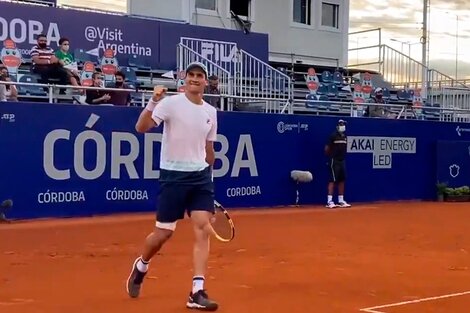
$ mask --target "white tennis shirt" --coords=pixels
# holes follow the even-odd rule
[[[197,105],[190,101],[183,92],[182,94],[166,97],[157,104],[152,114],[152,119],[156,122],[157,126],[163,121],[164,125],[160,158],[160,169],[188,172],[204,170],[209,165],[206,161],[206,150],[205,152],[206,141],[215,141],[217,134],[217,112],[215,108],[204,101],[202,105]]]

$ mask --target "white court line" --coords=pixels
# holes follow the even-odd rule
[[[370,313],[387,313],[383,311],[379,311],[376,309],[381,309],[386,308],[400,306],[417,303],[430,301],[437,300],[454,297],[462,296],[466,295],[470,295],[470,291],[467,291],[463,292],[457,293],[425,298],[409,301],[401,302],[389,304],[372,307],[368,308],[360,309],[360,311]]]

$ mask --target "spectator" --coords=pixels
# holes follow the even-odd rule
[[[58,78],[60,84],[64,85],[68,84],[69,78],[68,73],[63,66],[59,63],[59,59],[54,55],[54,50],[47,45],[47,38],[45,34],[40,34],[37,38],[37,44],[32,49],[30,53],[32,60],[33,65],[32,68],[32,72],[40,75],[43,82],[48,82],[50,78]]]
[[[59,62],[67,72],[68,76],[68,79],[73,86],[79,86],[79,81],[80,81],[78,69],[77,64],[74,59],[74,57],[69,51],[70,47],[70,43],[69,39],[63,37],[59,41],[59,49],[55,51],[55,55],[59,61]]]
[[[382,88],[378,87],[376,87],[374,92],[374,96],[370,98],[369,103],[375,103],[378,105],[369,105],[367,108],[366,116],[373,117],[378,117],[393,118],[393,113],[388,110],[385,101],[383,97],[383,92]]]
[[[109,102],[113,104],[113,105],[124,106],[129,106],[131,102],[131,98],[130,91],[111,91],[110,94],[111,98]],[[122,72],[118,71],[115,74],[115,82],[113,88],[122,89],[129,89],[129,87],[125,82],[125,76]]]
[[[205,91],[205,94],[216,95],[220,95],[220,90],[219,92],[218,85],[219,81],[218,76],[214,75],[213,75],[208,78],[209,82],[209,84]],[[220,109],[220,96],[205,96],[204,99],[207,103],[211,104],[214,108]]]
[[[18,101],[17,96],[18,94],[17,89],[15,85],[1,85],[5,88],[2,88],[4,100],[2,101]],[[6,67],[2,66],[0,66],[0,81],[12,82],[10,81],[12,81],[8,71]]]
[[[109,94],[106,91],[102,90],[95,89],[91,90],[92,89],[87,89],[86,92],[86,103],[92,105],[107,104],[111,98]],[[101,73],[97,72],[95,72],[92,77],[93,81],[93,87],[103,87],[103,78]]]

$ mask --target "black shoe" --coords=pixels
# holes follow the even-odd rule
[[[131,272],[128,278],[126,286],[127,292],[131,298],[137,298],[139,295],[141,290],[141,286],[144,278],[146,274],[146,272],[140,272],[137,268],[137,263],[140,259],[140,257],[135,260]]]
[[[195,309],[205,311],[215,311],[218,309],[218,305],[215,301],[210,300],[205,290],[199,290],[199,291],[193,294],[192,292],[190,293],[188,303],[187,301],[186,307],[190,309]]]

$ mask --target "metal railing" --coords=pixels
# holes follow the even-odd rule
[[[238,97],[232,97],[232,101],[227,102],[229,107],[243,104],[243,98],[246,97],[261,100],[268,99],[273,102],[269,107],[282,107],[281,112],[287,112],[291,113],[291,104],[293,96],[293,86],[291,77],[275,68],[244,50],[239,48],[235,42],[216,41],[196,38],[182,37],[179,45],[178,60],[178,64],[184,63],[183,59],[187,57],[182,51],[187,51],[191,55],[198,56],[199,60],[215,64],[232,75],[233,79],[232,92],[227,94]]]
[[[208,59],[204,57],[196,51],[182,44],[177,44],[177,66],[180,71],[183,71],[190,63],[195,62],[200,62],[204,64],[207,68],[209,75],[217,75],[219,80],[219,89],[222,94],[233,95],[233,78],[231,73],[227,70],[219,65]]]
[[[470,123],[470,106],[463,108],[457,108],[451,105],[446,105],[434,106],[431,103],[424,106],[414,106],[410,103],[406,104],[386,104],[342,102],[300,99],[296,99],[291,104],[288,114],[301,114],[358,117],[362,116],[367,106],[383,106],[388,115],[383,118],[418,119],[430,120],[444,122],[457,122]],[[133,105],[139,107],[144,107],[152,95],[152,90],[142,90],[77,86],[14,82],[0,82],[0,84],[7,84],[19,86],[33,86],[47,90],[44,96],[18,95],[19,100],[34,99],[39,99],[47,101],[51,103],[56,103],[61,100],[67,103],[71,103],[89,105],[84,100],[84,95],[76,94],[58,94],[58,90],[62,89],[73,90],[102,90],[112,92],[130,92],[135,95]],[[207,94],[208,97],[220,97],[222,110],[229,111],[253,111],[267,113],[285,113],[285,108],[280,101],[275,101],[271,98],[264,98],[260,97],[252,98],[243,96],[224,94],[217,95],[211,94]],[[460,90],[449,91],[446,97],[457,103],[461,98],[452,92],[460,92]],[[169,96],[178,92],[168,92]],[[466,93],[466,99],[470,97],[470,93]],[[110,103],[104,105],[114,105]]]
[[[417,89],[422,89],[422,95],[428,96],[444,87],[468,87],[463,80],[458,80],[434,69],[429,68],[424,64],[397,50],[387,45],[382,43],[381,28],[353,33],[349,35],[358,35],[364,33],[378,32],[378,42],[371,45],[369,40],[367,46],[360,46],[358,37],[356,47],[348,49],[348,56],[349,62],[348,69],[357,69],[363,71],[368,70],[381,73],[385,81],[390,83],[394,88]],[[369,38],[369,35],[363,38]],[[352,60],[356,60],[355,64]]]

